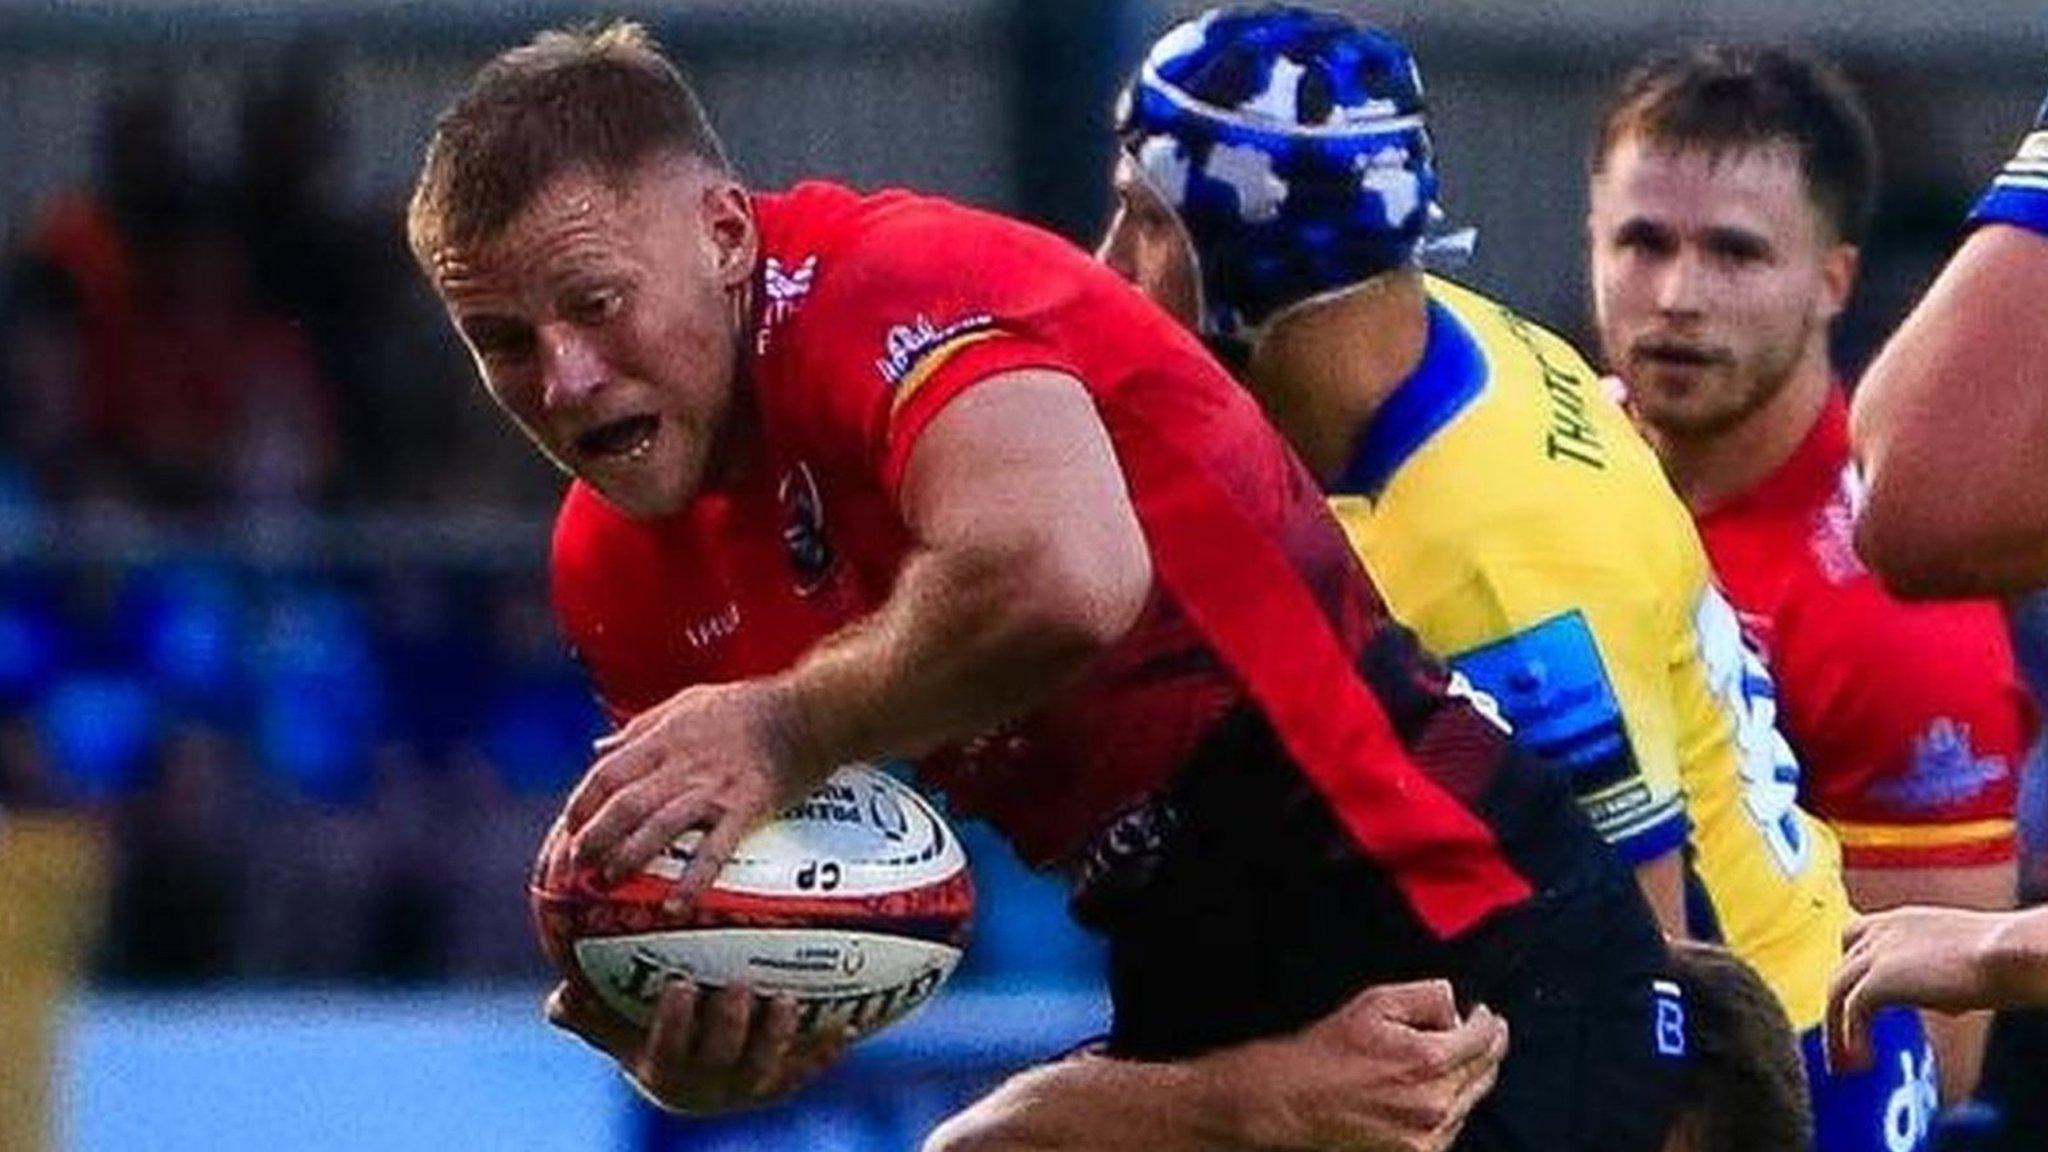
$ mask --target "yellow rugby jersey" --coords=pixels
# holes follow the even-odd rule
[[[1396,617],[1499,704],[1521,743],[1570,773],[1581,803],[1605,837],[1635,865],[1688,846],[1688,914],[1695,936],[1721,939],[1762,973],[1800,1030],[1819,1024],[1849,913],[1836,844],[1828,830],[1797,807],[1798,764],[1775,727],[1776,697],[1762,666],[1744,647],[1733,612],[1712,585],[1710,567],[1687,511],[1668,486],[1653,453],[1598,387],[1596,374],[1566,342],[1475,292],[1431,277],[1429,335],[1423,363],[1379,408],[1331,491],[1333,507]]]

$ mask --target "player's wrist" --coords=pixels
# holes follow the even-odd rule
[[[761,739],[778,774],[776,785],[779,799],[786,802],[803,796],[819,786],[837,765],[855,758],[851,755],[836,755],[821,739],[821,733],[801,684],[792,673],[760,680],[755,702],[756,721]]]
[[[1975,966],[1984,983],[1987,1000],[1993,1003],[2013,1003],[2037,1000],[2048,993],[2048,913],[2005,915],[2000,925],[1986,936],[1978,950]]]
[[[2022,227],[2048,237],[2048,102],[2043,107],[2032,129],[1974,207],[1969,218],[1970,225],[2005,224]]]
[[[1276,1078],[1269,1041],[1256,1041],[1212,1051],[1182,1065],[1191,1083],[1185,1095],[1205,1134],[1218,1146],[1280,1149],[1301,1147],[1300,1134],[1291,1122],[1292,1111],[1287,1104],[1289,1085]]]

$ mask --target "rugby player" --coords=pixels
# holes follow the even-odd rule
[[[1833,68],[1786,50],[1700,46],[1654,56],[1625,78],[1601,119],[1591,162],[1590,263],[1602,350],[1680,495],[1694,513],[1718,578],[1778,682],[1782,724],[1805,768],[1802,798],[1841,839],[1850,898],[1864,911],[1917,902],[2004,909],[2014,901],[2014,785],[2033,727],[1998,606],[1988,602],[1906,606],[1889,597],[1858,561],[1850,538],[1858,481],[1849,461],[1845,397],[1831,374],[1827,333],[1849,295],[1871,206],[1875,148],[1861,102]],[[1930,1017],[1946,1100],[1962,1098],[1976,1083],[1984,1020]],[[1879,1022],[1880,1070],[1926,1065],[1898,1013]],[[1819,1063],[1821,1037],[1807,1036],[1809,1056]],[[1824,1132],[1834,1122],[1824,1104],[1818,1118]]]
[[[1856,528],[1858,549],[1894,593],[1910,596],[2006,595],[2033,592],[2048,581],[2048,402],[2048,176],[2048,103],[2044,103],[2033,129],[1969,216],[1972,233],[1865,373],[1852,406],[1851,434],[1869,486]]]
[[[1697,534],[1658,466],[1575,349],[1517,313],[1417,266],[1438,187],[1417,69],[1405,47],[1385,33],[1311,10],[1263,8],[1214,12],[1169,32],[1150,53],[1119,108],[1118,210],[1099,255],[1222,350],[1328,491],[1357,551],[1398,619],[1501,705],[1519,740],[1566,771],[1584,809],[1637,873],[1669,933],[1723,940],[1767,979],[1799,1030],[1818,1032],[1849,912],[1832,835],[1794,804],[1799,767],[1775,728],[1771,683],[1742,645],[1734,614],[1714,588]],[[1856,1130],[1880,1126],[1885,1103],[1875,1076],[1831,1084],[1814,1069],[1826,1092],[1873,1101]],[[1689,857],[1693,879],[1690,916],[1681,884]]]
[[[1029,227],[925,197],[806,184],[780,195],[749,193],[732,173],[693,93],[632,25],[593,31],[549,33],[488,63],[436,127],[409,212],[409,240],[494,398],[548,456],[575,475],[554,539],[555,598],[567,632],[624,726],[569,799],[548,869],[634,870],[687,829],[704,833],[677,900],[708,881],[745,830],[849,759],[907,756],[966,813],[987,815],[1028,859],[1071,877],[1076,914],[1110,941],[1111,1057],[1170,1061],[1303,1029],[1377,982],[1447,977],[1460,1017],[1485,1002],[1513,1025],[1507,1061],[1459,1141],[1464,1148],[1653,1149],[1663,1141],[1684,1063],[1683,1005],[1647,903],[1553,775],[1528,758],[1386,614],[1314,484],[1252,403],[1189,334],[1086,254]],[[656,1029],[694,1056],[682,1074],[649,1065],[647,1041],[620,1060],[671,1105],[731,1108],[784,1081],[791,1022],[787,1004],[696,992],[680,982],[661,1001]]]

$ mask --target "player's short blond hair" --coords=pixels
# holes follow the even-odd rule
[[[428,269],[433,253],[449,245],[471,245],[502,230],[553,177],[582,169],[617,187],[657,154],[694,158],[729,172],[723,148],[697,95],[642,25],[625,20],[541,32],[530,42],[500,54],[476,72],[465,92],[438,119],[407,211],[408,238],[416,258]]]

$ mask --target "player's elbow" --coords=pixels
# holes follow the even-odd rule
[[[1057,1152],[1059,1144],[1038,1138],[1015,1112],[999,1100],[985,1100],[973,1107],[948,1119],[930,1134],[920,1146],[920,1152]]]
[[[1888,510],[1874,515],[1867,509],[1857,520],[1854,539],[1856,551],[1889,592],[1905,600],[1940,596],[1952,579],[1952,558],[1944,556],[1944,549],[1927,547],[1922,535],[1898,523],[1898,515]]]
[[[920,1152],[1009,1152],[1010,1144],[999,1138],[992,1138],[990,1134],[971,1124],[961,1123],[957,1117],[930,1134],[920,1147]]]
[[[1134,523],[1129,538],[1098,536],[1089,540],[1054,541],[1036,550],[1030,562],[1019,566],[1015,587],[1021,618],[1015,624],[1045,643],[1092,657],[1117,644],[1132,629],[1150,597],[1153,575],[1150,555]]]
[[[2002,595],[2027,591],[2048,581],[2048,524],[2035,540],[1973,519],[1966,509],[1925,507],[1925,503],[1874,493],[1856,521],[1854,541],[1859,556],[1893,596],[1913,600]]]

